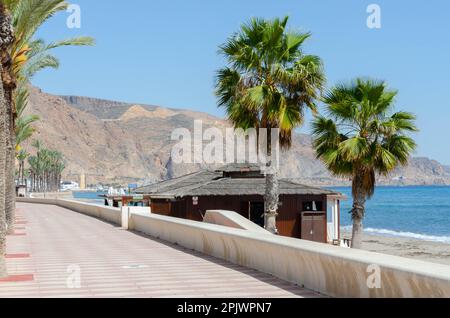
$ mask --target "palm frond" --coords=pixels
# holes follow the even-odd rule
[[[13,56],[28,43],[31,42],[32,38],[40,26],[58,12],[66,10],[68,6],[67,2],[63,0],[23,0],[25,1],[20,1],[13,12],[14,22],[14,27],[16,34],[16,41],[11,54]]]
[[[244,25],[223,44],[219,48],[219,53],[225,56],[228,63],[227,67],[219,71],[216,77],[216,95],[218,99],[218,105],[225,108],[229,119],[235,127],[260,128],[279,128],[281,145],[285,149],[291,147],[292,131],[303,124],[305,108],[317,111],[316,102],[325,84],[325,79],[322,62],[317,56],[303,55],[301,47],[311,34],[287,30],[288,16],[280,19],[267,20],[258,18],[252,19]]]
[[[19,146],[33,135],[35,131],[35,129],[32,125],[32,124],[40,119],[39,116],[35,115],[29,115],[25,116],[22,116],[17,119],[16,124],[15,130],[16,136],[16,147]]]
[[[82,37],[77,37],[63,40],[50,43],[46,46],[46,50],[50,50],[61,47],[66,46],[91,46],[95,45],[95,39],[91,37],[84,36]]]

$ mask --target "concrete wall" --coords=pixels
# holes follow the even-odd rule
[[[237,264],[271,274],[277,277],[329,296],[342,297],[450,297],[450,266],[430,263],[409,259],[357,250],[348,249],[251,231],[151,214],[141,211],[136,212],[130,211],[128,223],[129,229],[141,232],[156,238]],[[20,199],[19,202],[54,204],[110,221],[117,224],[121,223],[121,211],[117,209],[98,207],[71,201],[53,200]],[[380,268],[380,277],[379,288],[369,288],[369,286],[377,287],[377,276],[372,272]]]
[[[90,204],[77,201],[54,199],[30,198],[17,198],[17,202],[30,203],[39,204],[54,205],[69,209],[70,210],[107,221],[108,222],[118,225],[121,225],[121,209],[115,208]]]
[[[149,207],[130,207],[126,206],[121,208],[121,224],[122,228],[128,230],[132,228],[133,228],[133,222],[131,216],[133,214],[140,214],[145,216],[149,216],[151,213],[151,208]]]
[[[271,274],[277,277],[329,296],[344,297],[450,297],[450,266],[435,264],[363,251],[353,250],[305,241],[221,226],[154,215],[148,216],[137,214],[131,214],[133,229],[151,236],[237,264]],[[368,288],[368,281],[372,286],[378,282],[370,278],[377,266],[381,269],[380,288]]]

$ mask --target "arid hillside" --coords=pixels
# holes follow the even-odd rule
[[[204,128],[217,127],[222,130],[229,126],[225,120],[207,114],[185,110],[170,109],[156,106],[131,104],[76,96],[61,97],[44,93],[37,88],[32,88],[30,102],[27,112],[40,115],[41,121],[36,124],[37,132],[34,138],[42,140],[48,147],[62,151],[68,163],[64,178],[76,181],[81,174],[85,174],[89,184],[120,184],[125,185],[132,182],[143,184],[174,177],[204,168],[200,165],[175,165],[171,158],[171,149],[175,143],[171,141],[171,134],[175,128],[186,128],[193,131],[194,120],[202,119]],[[348,184],[347,180],[335,179],[329,174],[320,161],[316,160],[311,145],[311,138],[306,135],[295,135],[293,149],[282,156],[282,176],[301,180],[306,183],[318,185],[337,185]],[[379,180],[385,184],[409,185],[416,184],[450,184],[450,169],[432,160],[425,158],[412,158],[410,166],[398,170],[389,177]],[[28,142],[27,149],[32,150]]]

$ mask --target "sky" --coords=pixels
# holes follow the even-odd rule
[[[223,109],[217,109],[217,101],[214,95],[214,77],[217,70],[225,65],[223,57],[218,54],[218,47],[244,23],[253,17],[273,18],[290,15],[289,28],[311,32],[312,36],[304,46],[305,53],[318,55],[323,59],[329,86],[361,76],[385,80],[391,88],[398,90],[397,109],[416,113],[420,132],[414,136],[419,145],[416,156],[426,156],[450,165],[450,149],[448,142],[450,119],[450,18],[450,2],[446,0],[423,1],[417,0],[263,0],[130,0],[126,2],[105,0],[73,0],[81,9],[81,28],[68,28],[66,22],[71,13],[62,12],[47,22],[37,36],[48,41],[83,35],[93,36],[97,42],[95,47],[61,48],[54,52],[61,61],[60,69],[43,71],[33,79],[33,84],[50,93],[66,95],[77,95],[176,108],[197,110],[224,117]],[[367,7],[376,3],[381,10],[381,29],[369,29]],[[307,133],[311,129],[307,123],[301,131]]]

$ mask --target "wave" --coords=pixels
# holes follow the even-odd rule
[[[368,234],[377,234],[385,236],[394,237],[411,238],[424,241],[436,242],[450,244],[450,236],[436,236],[416,233],[408,232],[396,231],[385,229],[368,228],[363,231]],[[346,231],[352,231],[352,226],[346,226],[341,228]]]

